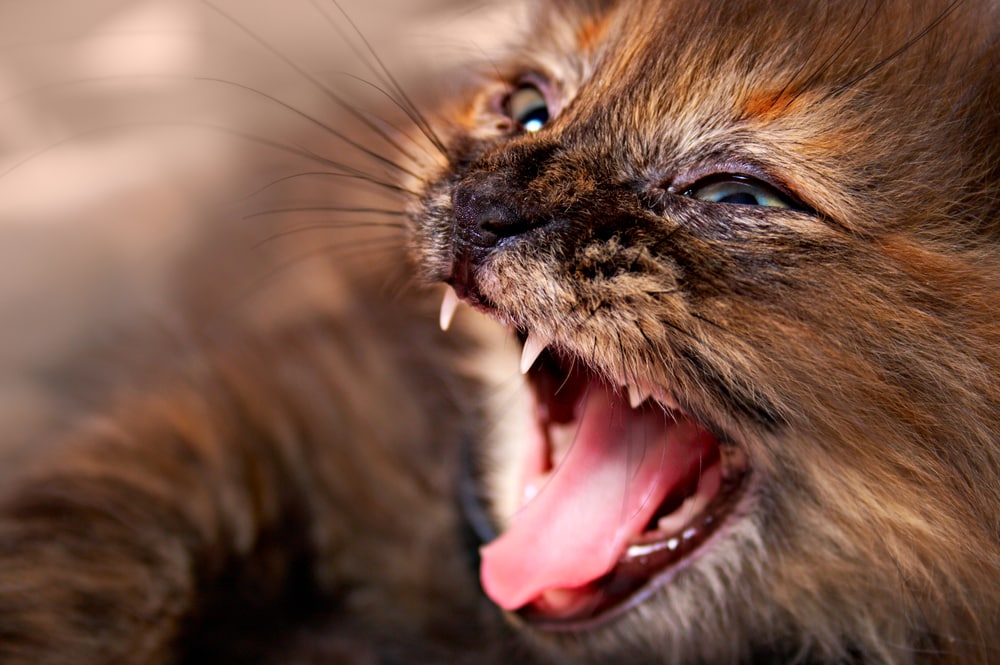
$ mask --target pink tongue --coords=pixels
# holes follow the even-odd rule
[[[574,444],[539,493],[514,515],[506,532],[482,550],[481,580],[486,593],[504,609],[517,609],[549,590],[580,588],[608,573],[623,553],[630,537],[640,534],[673,487],[684,478],[703,452],[701,430],[694,422],[682,419],[675,423],[657,409],[632,410],[621,396],[595,381],[589,388]]]

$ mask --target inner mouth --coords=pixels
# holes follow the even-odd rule
[[[534,347],[529,337],[523,363],[534,397],[535,416],[520,484],[520,506],[501,535],[482,550],[481,579],[487,594],[499,605],[544,628],[571,630],[607,620],[670,578],[672,572],[701,549],[734,509],[748,474],[745,456],[738,447],[728,444],[683,411],[665,390],[643,384],[615,385],[581,363]]]

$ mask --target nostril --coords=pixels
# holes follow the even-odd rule
[[[452,196],[456,230],[460,240],[479,247],[486,248],[495,246],[501,239],[522,234],[539,225],[535,217],[526,213],[528,207],[513,188],[496,176],[479,175],[468,177],[457,186]]]
[[[455,191],[453,198],[455,219],[457,223],[457,232],[467,241],[478,246],[493,246],[499,238],[496,231],[512,221],[516,216],[516,212],[511,206],[486,193],[464,184]]]

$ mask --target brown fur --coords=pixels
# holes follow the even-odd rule
[[[210,333],[168,343],[157,351],[178,359],[167,378],[159,371],[154,390],[126,391],[106,415],[93,419],[26,471],[6,494],[1,535],[5,587],[0,605],[0,663],[366,663],[414,657],[423,662],[478,662],[495,648],[480,649],[479,640],[498,630],[478,596],[453,509],[454,450],[480,417],[464,400],[478,390],[453,373],[454,361],[464,353],[455,340],[441,336],[419,296],[384,309],[367,305],[382,289],[353,282],[354,296],[333,306],[315,303],[306,316],[285,315],[270,325],[239,320],[238,332],[218,323]],[[417,354],[392,342],[402,324]],[[371,401],[391,406],[388,416],[373,417]],[[340,277],[320,269],[328,288],[332,296]]]
[[[505,414],[468,367],[496,341],[468,316],[448,335],[438,334],[426,292],[408,287],[391,299],[374,279],[318,270],[318,294],[275,293],[278,317],[240,316],[157,350],[156,371],[119,392],[104,411],[16,474],[0,502],[0,662],[19,665],[236,662],[459,663],[519,662],[988,664],[1000,660],[1000,254],[996,238],[1000,209],[1000,94],[997,8],[989,2],[725,2],[554,0],[538,10],[533,31],[434,127],[446,145],[407,186],[419,190],[408,209],[411,256],[426,281],[448,280],[465,240],[457,230],[452,197],[462,187],[494,188],[516,204],[521,219],[544,220],[470,264],[477,290],[496,318],[523,331],[540,330],[560,349],[618,382],[640,378],[668,388],[689,412],[727,432],[749,454],[753,485],[728,529],[667,585],[613,623],[578,634],[546,633],[500,613],[480,594],[455,499],[461,447],[486,443]],[[708,205],[681,195],[699,177],[738,165],[765,174],[804,203],[809,212]],[[540,133],[519,136],[495,102],[525,75],[543,78],[556,90],[558,114]],[[218,306],[188,296],[188,314]]]
[[[553,649],[591,649],[609,659],[648,650],[673,663],[734,662],[778,648],[783,657],[830,662],[993,662],[998,658],[1000,454],[998,447],[998,260],[995,229],[998,211],[997,16],[988,3],[879,3],[695,3],[634,1],[611,4],[599,45],[591,37],[595,17],[563,2],[522,45],[498,85],[514,85],[526,71],[549,81],[562,111],[537,135],[511,136],[502,128],[485,141],[456,136],[445,172],[427,188],[427,213],[417,211],[416,246],[429,278],[454,280],[453,256],[470,255],[473,292],[498,318],[523,331],[538,331],[556,347],[621,383],[638,378],[669,389],[688,411],[719,425],[749,451],[757,485],[743,517],[720,542],[639,609],[617,622],[572,640],[538,636]],[[706,173],[733,171],[733,163],[759,169],[815,211],[805,213],[698,204],[678,195]],[[469,186],[508,200],[530,229],[481,254],[460,233],[450,252],[439,250],[439,237],[451,234],[451,196]],[[479,102],[481,128],[496,110]],[[581,39],[581,48],[564,55],[570,38]]]

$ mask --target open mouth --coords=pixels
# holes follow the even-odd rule
[[[749,476],[746,459],[740,448],[726,442],[682,410],[670,394],[657,387],[633,383],[627,387],[610,383],[580,361],[541,348],[530,338],[526,341],[522,369],[526,372],[534,397],[535,416],[520,484],[520,506],[498,538],[482,549],[481,581],[488,595],[499,605],[544,628],[570,630],[606,621],[668,580],[681,565],[698,553],[733,511]]]

